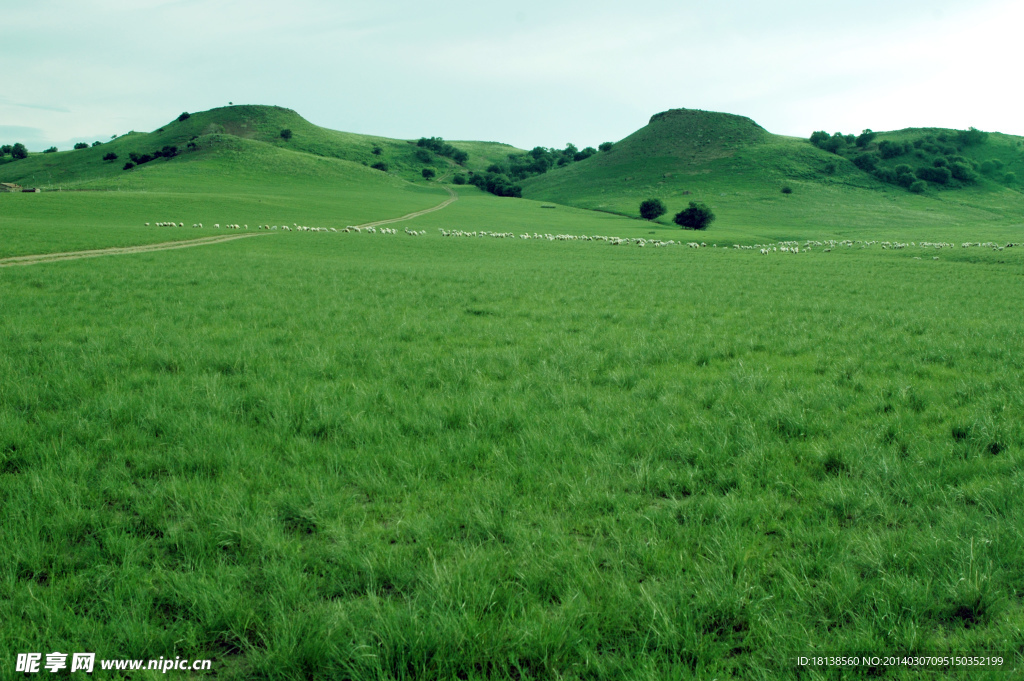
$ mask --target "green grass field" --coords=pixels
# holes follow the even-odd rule
[[[211,658],[213,677],[228,679],[640,679],[1011,678],[1024,673],[1024,360],[1021,356],[1024,248],[841,248],[770,254],[711,245],[811,238],[1021,241],[1015,223],[984,208],[923,197],[893,207],[912,216],[883,221],[886,198],[862,206],[857,193],[827,201],[829,187],[785,197],[806,203],[800,220],[780,201],[777,220],[727,218],[700,235],[604,212],[492,196],[469,187],[447,208],[395,226],[399,234],[277,233],[210,246],[0,269],[0,661],[6,678],[20,652],[92,651],[100,658]],[[123,181],[93,177],[91,190],[0,195],[0,257],[210,236],[213,230],[144,228],[143,221],[295,223],[329,227],[387,218],[439,204],[448,194],[432,183],[412,183],[346,161],[235,138],[183,159],[148,164]],[[1002,671],[886,666],[831,671],[798,667],[800,654],[1002,655]],[[439,229],[707,241],[708,248],[611,246],[604,242],[442,237]],[[99,678],[156,679],[164,674],[97,672]]]

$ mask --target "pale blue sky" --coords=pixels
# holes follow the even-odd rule
[[[520,147],[586,145],[620,139],[646,124],[652,114],[672,107],[698,108],[747,115],[772,132],[805,137],[815,130],[854,132],[920,126],[973,127],[1024,135],[1019,41],[1024,5],[1018,1],[899,0],[739,2],[589,1],[497,3],[331,2],[324,0],[41,0],[17,4],[3,0],[4,39],[0,44],[5,83],[0,101],[0,142],[24,141],[32,151],[159,127],[182,113],[235,103],[276,104],[292,108],[314,123],[333,129],[401,138],[425,136],[503,141]]]

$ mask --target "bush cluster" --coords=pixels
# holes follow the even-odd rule
[[[497,196],[506,197],[513,197],[520,198],[522,195],[522,190],[520,185],[516,184],[506,175],[502,173],[488,172],[484,174],[471,173],[468,182],[481,189]]]
[[[867,128],[856,138],[838,132],[830,135],[824,131],[815,131],[808,140],[816,147],[850,159],[856,167],[884,182],[901,186],[919,193],[925,189],[928,181],[944,186],[955,180],[963,184],[975,183],[979,177],[977,163],[958,154],[962,147],[984,143],[988,134],[973,128],[926,136],[910,141],[900,141],[885,139],[875,142],[878,134]],[[927,162],[931,154],[931,166],[924,165],[916,169],[905,163],[890,167],[883,166],[883,162],[909,155]],[[995,172],[1001,168],[1001,163],[988,161],[980,166],[983,173]],[[825,172],[833,175],[836,167],[833,162]]]
[[[159,158],[172,158],[178,154],[178,150],[177,146],[165,145],[162,149],[148,154],[141,154],[134,152],[129,153],[130,162],[126,163],[123,169],[129,170],[133,167],[144,164]],[[106,156],[113,156],[113,159],[108,159],[104,156],[104,160],[109,160],[117,159],[116,155],[109,154]]]
[[[464,164],[468,159],[468,153],[447,143],[440,137],[422,137],[417,141],[417,146],[432,151],[438,155],[450,158],[459,164]]]

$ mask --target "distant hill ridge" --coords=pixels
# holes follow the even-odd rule
[[[456,166],[447,159],[416,147],[415,140],[403,140],[331,130],[312,124],[292,109],[269,105],[231,105],[190,114],[186,112],[150,133],[131,132],[98,146],[55,153],[32,154],[26,159],[12,160],[10,156],[0,159],[0,181],[55,187],[112,179],[125,172],[136,172],[149,168],[154,163],[202,161],[205,153],[227,146],[234,148],[229,138],[240,138],[271,147],[369,166],[378,164],[389,173],[410,181],[422,181],[422,168],[435,167],[439,173],[460,171],[482,170],[492,163],[520,150],[508,145],[485,142],[452,142],[470,155],[464,166]],[[132,160],[136,168],[125,170],[123,165]],[[115,160],[102,160],[109,154],[117,155]],[[424,130],[424,136],[432,136],[432,131]],[[148,156],[141,165],[136,160]]]

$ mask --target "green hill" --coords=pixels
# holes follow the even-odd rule
[[[130,132],[102,145],[84,149],[45,154],[31,154],[28,158],[16,161],[7,156],[0,161],[0,181],[47,188],[74,188],[81,184],[106,180],[124,182],[124,173],[140,170],[142,165],[130,171],[122,170],[132,154],[151,156],[168,148],[174,148],[176,155],[169,157],[158,156],[143,165],[186,162],[205,158],[203,153],[221,147],[236,148],[235,140],[244,140],[268,147],[369,166],[384,162],[389,173],[410,181],[422,181],[421,169],[428,166],[436,168],[440,177],[455,170],[480,170],[518,150],[507,145],[487,142],[461,142],[454,145],[470,154],[463,167],[446,158],[417,147],[415,140],[401,140],[329,130],[308,122],[293,110],[277,106],[236,105],[193,114],[182,120],[176,119],[149,133]],[[104,156],[114,153],[117,160],[103,161]],[[286,130],[291,131],[287,140],[281,133]]]
[[[808,140],[771,134],[748,118],[722,113],[677,109],[654,115],[648,125],[615,144],[611,150],[522,181],[523,197],[636,216],[641,200],[660,197],[671,211],[659,221],[670,226],[672,215],[693,199],[710,204],[719,218],[714,227],[719,233],[801,237],[824,227],[833,233],[852,233],[881,226],[906,230],[928,229],[946,235],[967,224],[1021,224],[1024,213],[1024,197],[1015,178],[1006,181],[1006,173],[1024,176],[1023,139],[992,132],[982,144],[952,150],[981,165],[990,158],[999,159],[1000,171],[980,172],[974,183],[953,182],[943,187],[930,182],[924,194],[915,195],[860,168],[852,158],[861,153],[875,153],[882,141],[934,136],[954,139],[957,130],[902,131],[878,134],[872,144],[850,155],[831,153],[812,145]],[[949,148],[936,147],[934,152],[913,148],[914,166],[930,165]],[[879,161],[879,166],[894,166],[907,161],[898,157]]]

